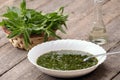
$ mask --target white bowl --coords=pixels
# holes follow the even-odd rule
[[[29,61],[40,69],[41,72],[42,70],[42,72],[52,76],[66,78],[72,77],[76,77],[84,75],[89,73],[96,69],[100,64],[104,62],[107,56],[106,55],[102,56],[96,57],[98,59],[98,63],[95,65],[91,67],[85,69],[75,70],[69,70],[65,71],[59,70],[48,69],[38,65],[36,63],[37,58],[41,55],[45,53],[50,51],[61,50],[78,50],[88,52],[94,55],[102,53],[106,53],[106,51],[101,47],[93,43],[81,40],[75,40],[68,39],[64,40],[58,40],[46,42],[38,45],[34,47],[29,51],[28,56]]]

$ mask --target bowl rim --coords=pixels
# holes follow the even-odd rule
[[[66,40],[64,41],[68,40],[72,41],[70,40],[75,41],[81,41],[88,42],[89,43],[97,46],[104,50],[106,54],[106,50],[99,45],[96,44],[85,40],[71,39],[62,39],[60,40],[55,40],[49,41],[39,44],[35,46],[30,50],[29,51],[27,57],[30,62],[34,65],[39,68],[41,68],[45,70],[48,70],[58,72],[71,72],[82,71],[90,69],[98,66],[104,62],[106,60],[107,56],[108,55],[104,55],[105,58],[100,64],[98,59],[96,60],[98,60],[97,64],[90,67],[81,69],[71,70],[61,70],[51,69],[44,67],[41,66],[36,63],[34,63],[30,60],[29,55],[30,52],[34,49],[40,45],[49,44],[47,43],[59,41],[63,41]],[[40,54],[40,56],[41,56],[41,55]]]

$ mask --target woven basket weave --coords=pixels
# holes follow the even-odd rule
[[[25,46],[23,37],[19,36],[9,39],[9,40],[12,44],[13,46],[21,49],[29,50],[36,45],[41,43],[44,42],[44,37],[39,35],[32,35],[31,37],[30,35],[30,40],[31,44],[26,48]],[[3,28],[3,29],[7,36],[11,33],[7,30],[8,29]],[[49,42],[50,40],[54,40],[56,38],[50,37],[48,38]]]
[[[38,44],[43,42],[44,40],[44,38],[39,36],[34,36],[36,37],[31,37],[30,40],[31,44],[26,48],[24,42],[23,37],[15,37],[11,39],[8,40],[12,43],[13,46],[19,48],[27,50],[31,49],[33,47]],[[49,38],[49,40],[53,40],[55,38],[50,37],[52,38]]]

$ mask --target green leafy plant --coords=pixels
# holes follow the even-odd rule
[[[34,34],[43,36],[44,37],[44,41],[47,41],[50,36],[54,37],[55,38],[59,38],[60,40],[60,36],[57,35],[55,31],[58,30],[59,30],[64,33],[66,32],[63,29],[62,25],[63,25],[67,28],[65,23],[67,20],[68,15],[67,17],[67,15],[63,15],[63,13],[64,7],[62,7],[57,11],[52,12],[50,13],[46,13],[46,14],[42,12],[39,12],[33,9],[27,9],[26,6],[26,2],[27,1],[23,0],[20,5],[20,8],[14,7],[8,7],[7,12],[3,14],[3,17],[5,17],[5,19],[3,19],[0,23],[1,26],[6,28],[6,29],[10,31],[10,35],[9,33],[8,38],[12,38],[18,36],[22,36],[24,39],[25,46],[27,47],[31,44],[30,41],[30,36]]]

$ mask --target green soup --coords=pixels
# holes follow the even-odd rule
[[[98,61],[95,57],[88,59],[90,60],[84,61],[83,61],[88,55],[92,55],[90,54],[85,52],[73,50],[61,50],[57,51],[52,51],[44,54],[39,57],[38,58],[36,63],[41,66],[46,68],[58,70],[75,70],[87,68],[95,65],[99,62]]]

